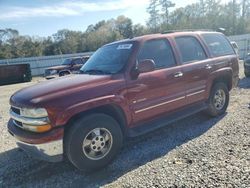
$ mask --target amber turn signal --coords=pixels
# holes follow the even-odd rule
[[[41,125],[37,126],[38,125],[34,126],[34,125],[23,124],[23,128],[30,131],[35,132],[41,133],[44,132],[48,131],[52,128],[50,124]]]
[[[51,125],[49,124],[45,125],[39,126],[36,127],[38,133],[39,132],[45,132],[51,129]]]

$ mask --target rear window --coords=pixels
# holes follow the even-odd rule
[[[202,60],[206,59],[206,55],[201,45],[197,39],[191,36],[184,36],[182,37],[176,37],[175,40],[178,48],[181,54],[182,60],[184,65],[185,64],[191,62]]]
[[[227,39],[226,39],[224,35],[218,34],[202,34],[202,36],[207,44],[213,56],[221,56],[235,54],[235,53],[231,45]]]

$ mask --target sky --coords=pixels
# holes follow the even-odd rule
[[[118,17],[120,15],[124,15],[127,17],[131,18],[134,24],[139,23],[145,25],[149,16],[146,10],[149,4],[149,0],[66,0],[0,0],[0,29],[10,28],[18,30],[21,35],[39,36],[44,37],[49,36],[61,29],[67,29],[79,31],[85,31],[88,25],[95,24],[99,21]],[[171,0],[176,4],[175,8],[183,7],[189,4],[195,3],[198,0]],[[230,0],[223,0],[226,1]]]

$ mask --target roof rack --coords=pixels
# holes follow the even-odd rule
[[[181,30],[168,30],[161,33],[161,34],[165,34],[179,32],[183,32],[187,31],[191,32],[198,31],[210,31],[210,32],[215,30],[207,29],[183,29]]]

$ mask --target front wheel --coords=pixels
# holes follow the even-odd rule
[[[229,100],[229,92],[227,87],[225,83],[219,82],[221,83],[216,83],[212,88],[208,102],[208,108],[206,112],[207,112],[207,114],[214,117],[219,115],[224,114],[228,106]]]
[[[120,149],[122,145],[123,141],[123,135],[119,125],[116,120],[109,116],[104,114],[93,114],[77,120],[69,131],[66,135],[65,142],[65,148],[66,154],[68,158],[74,166],[81,170],[85,170],[89,171],[101,168],[105,166],[111,162],[114,158]]]

